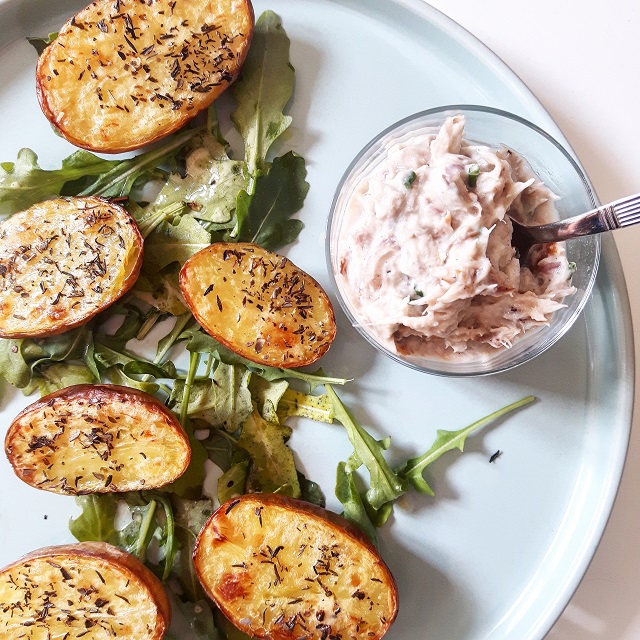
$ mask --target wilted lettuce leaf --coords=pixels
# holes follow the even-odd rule
[[[191,216],[184,215],[179,218],[178,223],[164,222],[154,229],[147,237],[144,248],[144,255],[143,270],[153,278],[153,274],[160,271],[173,262],[178,262],[181,266],[193,255],[211,244],[211,234],[207,231]]]
[[[292,452],[285,442],[292,431],[287,427],[265,421],[255,410],[244,422],[238,445],[247,451],[251,457],[252,467],[259,489],[266,492],[273,492],[285,485],[291,485],[293,497],[299,497],[301,493]]]
[[[233,92],[238,105],[232,116],[233,121],[245,142],[245,158],[251,174],[255,176],[262,167],[271,145],[291,123],[291,117],[283,115],[283,110],[289,101],[293,92],[294,70],[289,60],[290,42],[279,17],[271,11],[265,11],[256,21],[251,48],[242,69],[240,78],[233,86]]]
[[[310,185],[305,181],[306,173],[305,159],[291,151],[282,156],[275,158],[267,173],[259,176],[255,183],[255,191],[246,210],[242,211],[238,207],[237,216],[237,241],[254,242],[269,250],[275,250],[294,241],[302,230],[303,224],[300,220],[291,218],[302,207]]]

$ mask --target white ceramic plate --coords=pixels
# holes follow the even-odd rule
[[[341,395],[357,416],[376,436],[393,435],[392,460],[423,453],[432,443],[437,428],[456,429],[526,394],[537,395],[538,403],[470,438],[464,454],[450,453],[428,469],[437,498],[412,494],[402,501],[382,533],[382,551],[399,582],[401,610],[389,640],[541,639],[565,606],[583,574],[605,526],[619,482],[630,429],[633,380],[631,323],[623,277],[613,242],[605,238],[597,287],[580,323],[549,352],[517,370],[489,378],[454,380],[433,377],[404,368],[376,353],[338,313],[339,339],[322,363],[327,371],[355,379]],[[504,64],[462,29],[420,0],[259,0],[255,14],[269,7],[280,14],[292,41],[291,58],[297,70],[296,94],[291,109],[295,126],[285,143],[307,158],[311,188],[302,216],[306,227],[288,255],[325,285],[329,283],[324,256],[325,223],[333,193],[342,173],[358,150],[381,129],[412,112],[444,104],[477,103],[510,110],[536,123],[563,142],[563,136],[535,98]],[[82,1],[0,0],[0,161],[11,161],[23,145],[36,150],[44,167],[50,168],[74,150],[51,132],[36,103],[33,74],[36,56],[23,37],[47,34],[82,5]],[[75,511],[74,500],[37,491],[16,480],[4,458],[0,462],[0,566],[41,545],[68,541],[67,520]],[[332,493],[335,465],[349,454],[348,442],[339,425],[298,424],[291,443],[306,474],[323,485],[331,508],[340,508]],[[0,408],[4,428],[26,399],[4,388]],[[505,453],[492,464],[488,459],[498,448]]]

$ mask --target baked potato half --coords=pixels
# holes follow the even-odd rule
[[[70,142],[85,149],[107,153],[113,153],[136,149],[175,131],[205,108],[235,80],[246,57],[253,33],[254,17],[250,0],[148,0],[97,0],[78,13],[62,27],[56,39],[41,53],[36,70],[37,95],[43,112],[55,128]]]
[[[220,342],[240,355],[254,362],[278,367],[289,368],[311,364],[319,359],[329,348],[336,334],[336,325],[332,304],[321,286],[310,276],[284,257],[250,243],[214,243],[191,257],[184,265],[180,273],[180,287],[186,302],[195,317],[205,330]]]
[[[364,638],[375,640],[383,637],[397,616],[398,594],[394,579],[377,551],[362,532],[341,517],[315,505],[275,494],[249,494],[226,502],[211,516],[198,537],[194,553],[194,566],[203,587],[225,615],[240,629],[253,637],[277,640],[344,638]]]
[[[39,337],[60,334],[82,324],[125,294],[135,284],[142,262],[143,240],[135,221],[123,207],[100,197],[54,198],[35,205],[0,222],[0,337],[7,338]]]
[[[64,495],[133,491],[160,487],[172,482],[184,473],[190,461],[191,451],[187,436],[175,415],[154,397],[134,389],[112,385],[75,385],[45,396],[23,410],[10,425],[5,438],[5,453],[17,476],[33,487]]]
[[[84,638],[91,639],[161,640],[170,623],[171,615],[170,605],[161,583],[149,570],[134,557],[106,543],[86,542],[43,548],[30,553],[0,571],[0,638],[31,638],[35,640]]]

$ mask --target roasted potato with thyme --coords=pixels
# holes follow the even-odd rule
[[[0,571],[0,638],[65,639],[71,640],[76,638],[95,639],[120,638],[128,640],[161,640],[170,623],[171,615],[170,605],[161,583],[149,570],[134,557],[106,543],[87,542],[42,548],[30,553]]]
[[[284,368],[298,367],[316,362],[327,350],[336,335],[336,324],[331,302],[321,287],[313,278],[297,267],[286,258],[249,243],[214,243],[190,258],[184,265],[180,273],[180,286],[185,300],[195,317],[205,330],[220,342],[240,355],[254,362]]]
[[[344,638],[364,638],[376,640],[384,636],[396,617],[398,606],[398,594],[394,579],[377,551],[363,533],[343,518],[312,504],[275,494],[249,494],[226,502],[208,520],[197,539],[194,555],[196,572],[205,590],[231,622],[250,636],[278,640]]]
[[[135,221],[123,207],[98,197],[77,197],[73,198],[57,198],[37,204],[0,222],[0,337],[7,338],[39,337],[60,334],[82,324],[121,297],[134,285],[142,264],[143,240]]]
[[[201,110],[209,106],[236,78],[248,52],[253,32],[254,16],[250,0],[97,0],[78,13],[62,27],[57,37],[41,54],[36,70],[37,93],[43,112],[56,129],[71,143],[89,150],[112,153],[136,149],[180,128]]]
[[[23,410],[10,425],[5,438],[5,452],[17,476],[31,486],[56,493],[70,495],[130,491],[157,488],[172,482],[185,472],[192,453],[187,437],[175,415],[154,397],[135,389],[113,385],[75,385],[45,396]]]

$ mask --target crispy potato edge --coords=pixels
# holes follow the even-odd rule
[[[157,609],[159,626],[156,637],[159,640],[163,637],[164,633],[169,627],[172,616],[171,606],[167,595],[159,579],[143,564],[133,556],[108,543],[102,542],[79,542],[40,548],[30,552],[13,562],[0,569],[0,575],[31,560],[61,557],[73,557],[102,560],[117,567],[141,585],[147,590]]]
[[[179,284],[184,299],[192,314],[206,332],[232,351],[258,364],[267,364],[262,360],[249,354],[244,350],[240,351],[233,343],[214,331],[208,326],[207,319],[199,312],[198,307],[190,295],[189,284],[189,270],[206,255],[216,252],[223,248],[235,249],[256,248],[260,251],[268,251],[254,243],[232,243],[218,242],[210,245],[192,256],[185,263],[179,272]],[[330,314],[331,323],[329,336],[324,344],[308,358],[303,360],[289,361],[270,365],[282,368],[296,368],[314,364],[327,352],[336,337],[337,329],[334,308],[324,288],[308,273],[287,258],[288,262],[296,269],[304,273],[314,283],[325,298],[326,307]],[[285,256],[269,251],[275,257],[282,258]]]
[[[14,418],[7,430],[4,443],[5,454],[18,478],[30,486],[34,486],[18,471],[13,462],[12,446],[15,439],[20,437],[20,431],[23,419],[45,407],[53,401],[59,399],[70,401],[76,398],[103,400],[105,399],[126,398],[127,402],[139,402],[147,408],[151,407],[170,422],[176,435],[181,439],[185,447],[186,454],[184,466],[181,474],[185,472],[190,463],[192,452],[188,437],[176,416],[161,402],[153,396],[142,391],[128,387],[110,384],[81,384],[64,388],[42,397],[26,407]]]
[[[216,521],[220,515],[226,516],[241,502],[255,502],[257,506],[276,506],[296,512],[328,524],[332,527],[340,530],[341,534],[353,540],[375,556],[383,569],[392,595],[393,609],[386,628],[388,630],[397,618],[399,607],[399,600],[397,583],[386,563],[373,543],[358,527],[340,515],[314,504],[301,500],[278,494],[260,493],[252,493],[230,499],[218,507],[208,519],[197,537],[192,557],[197,577],[209,598],[213,600],[227,618],[232,621],[229,611],[225,605],[216,599],[211,589],[202,578],[201,564],[206,558],[206,550],[202,550],[202,541],[206,532]]]
[[[97,307],[91,312],[72,322],[63,321],[43,332],[12,332],[0,327],[0,338],[14,339],[48,337],[63,334],[88,322],[94,317],[128,293],[135,284],[141,271],[144,254],[144,242],[137,223],[125,208],[120,205],[100,196],[56,198],[51,201],[63,200],[70,201],[94,202],[100,205],[107,205],[118,210],[126,222],[130,226],[135,238],[135,260],[130,270],[118,291],[109,299]]]
[[[181,129],[208,107],[227,89],[235,82],[240,74],[252,43],[255,24],[255,13],[251,0],[244,0],[244,5],[250,18],[251,26],[250,34],[246,34],[246,44],[236,72],[230,81],[219,91],[211,91],[210,101],[204,104],[201,109],[192,113],[186,114],[172,126],[160,129],[143,139],[125,144],[112,145],[104,144],[93,144],[75,136],[65,127],[60,124],[61,117],[58,117],[52,108],[47,97],[48,92],[44,90],[42,83],[43,68],[48,62],[48,57],[54,53],[50,43],[40,55],[36,67],[36,96],[44,116],[61,136],[76,147],[97,153],[112,154],[123,153],[136,150],[153,143]],[[109,5],[111,0],[96,0],[79,11],[66,22],[59,30],[59,34],[70,28],[75,18],[80,14],[100,4]]]

